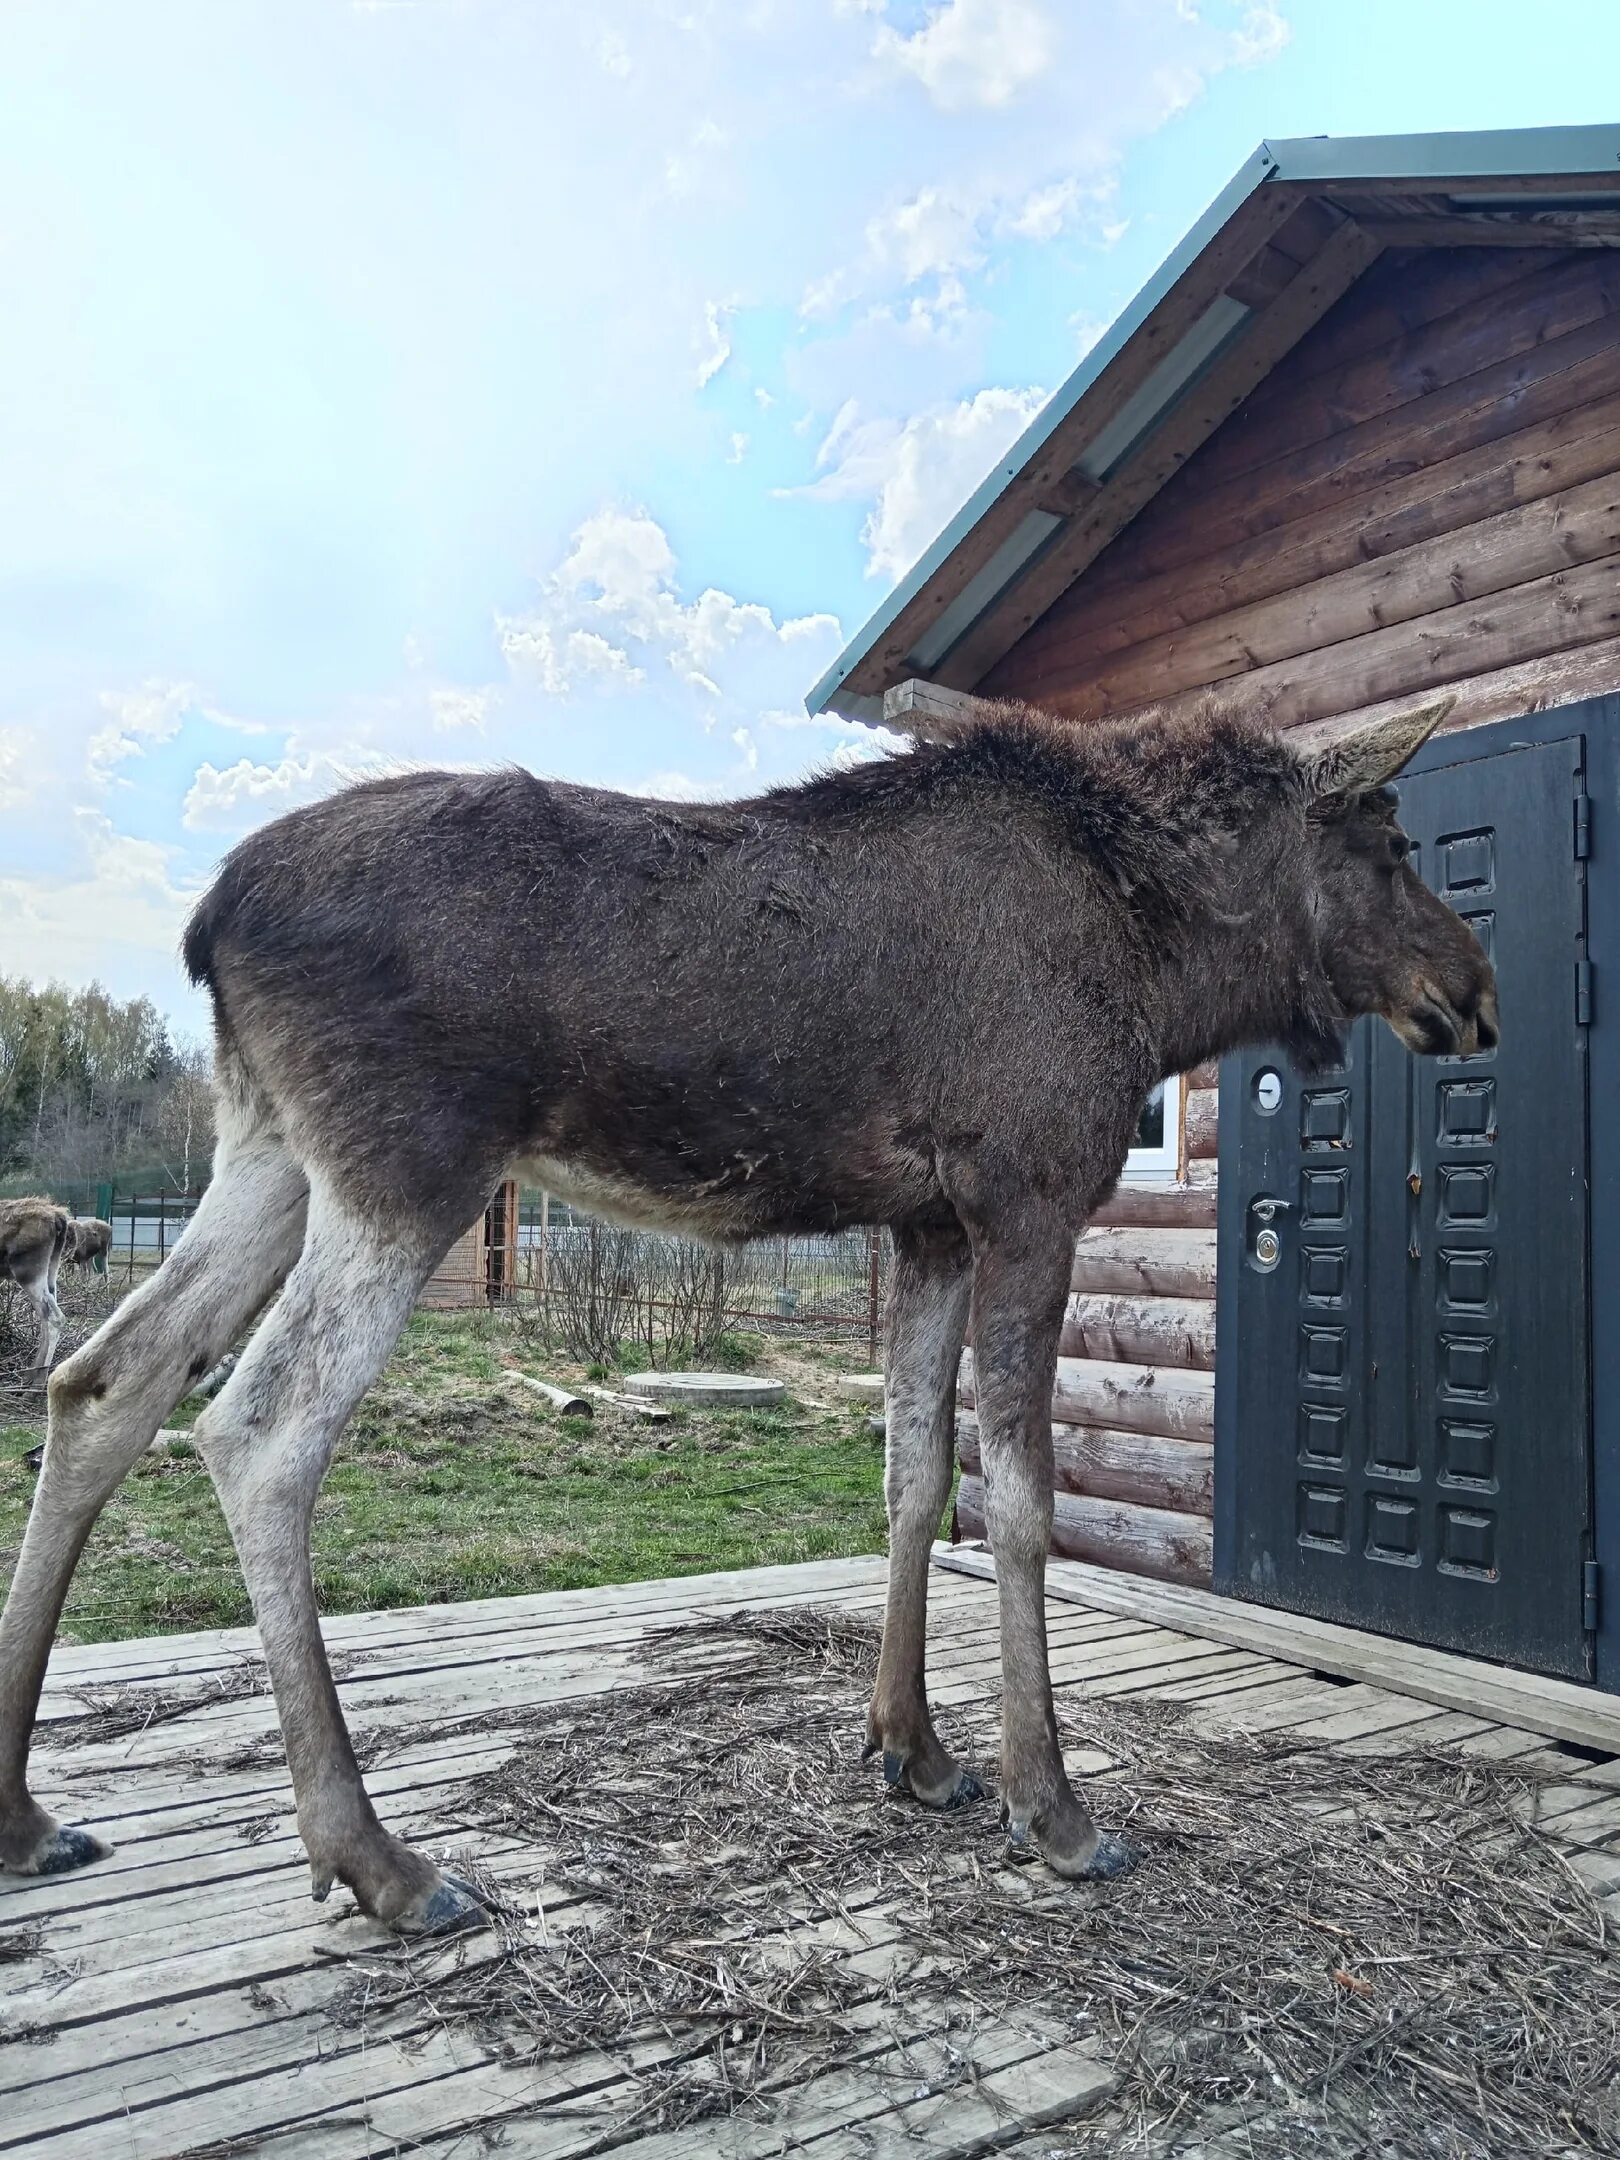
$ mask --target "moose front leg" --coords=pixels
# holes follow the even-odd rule
[[[959,1807],[983,1796],[979,1781],[956,1764],[935,1734],[926,1699],[925,1648],[928,1577],[932,1546],[950,1490],[957,1380],[971,1285],[969,1248],[964,1234],[954,1225],[944,1231],[897,1230],[886,1326],[886,1497],[890,1534],[888,1591],[880,1662],[868,1719],[866,1755],[882,1752],[885,1779],[933,1808]]]
[[[1003,1693],[1001,1765],[1002,1817],[1015,1846],[1034,1845],[1058,1874],[1071,1879],[1100,1879],[1122,1874],[1134,1864],[1134,1851],[1119,1837],[1100,1833],[1071,1787],[1062,1760],[1050,1682],[1045,1615],[1045,1573],[1053,1515],[1053,1455],[1050,1417],[1057,1348],[1070,1277],[1073,1234],[1067,1223],[1043,1222],[980,1238],[976,1243],[973,1300],[974,1374],[984,1470],[987,1524],[999,1589]]]

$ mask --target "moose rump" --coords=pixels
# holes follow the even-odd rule
[[[317,1896],[342,1878],[370,1911],[406,1930],[454,1925],[473,1914],[472,1894],[383,1830],[365,1794],[322,1649],[308,1562],[309,1517],[332,1449],[446,1246],[516,1164],[600,1212],[720,1239],[878,1222],[895,1234],[887,1387],[890,1589],[867,1739],[890,1780],[935,1807],[971,1801],[981,1788],[938,1742],[926,1702],[923,1649],[929,1547],[950,1482],[955,1378],[971,1300],[989,1519],[1001,1581],[1004,1693],[1000,1794],[1009,1830],[1070,1877],[1117,1873],[1130,1855],[1098,1831],[1067,1780],[1052,1718],[1042,1592],[1052,1504],[1048,1406],[1074,1237],[1118,1177],[1145,1094],[1161,1078],[1246,1041],[1281,1040],[1320,1058],[1357,1013],[1379,1011],[1414,1038],[1465,1047],[1494,1035],[1491,972],[1471,934],[1414,877],[1383,784],[1435,723],[1438,707],[1305,761],[1278,739],[1220,718],[1075,731],[1016,707],[941,743],[737,804],[680,806],[543,783],[525,774],[420,775],[365,785],[284,818],[235,850],[192,924],[185,952],[217,1010],[220,1142],[214,1178],[187,1236],[163,1269],[55,1376],[45,1470],[0,1636],[0,1861],[34,1871],[94,1857],[93,1841],[55,1824],[26,1792],[27,1734],[71,1566],[95,1513],[183,1391],[211,1368],[279,1286],[283,1292],[195,1431],[235,1538],[266,1649]]]

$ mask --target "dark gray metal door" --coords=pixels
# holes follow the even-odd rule
[[[1232,1058],[1222,1074],[1216,1571],[1220,1588],[1254,1600],[1549,1672],[1587,1676],[1590,1454],[1587,1337],[1587,1136],[1583,745],[1577,737],[1476,758],[1404,779],[1401,814],[1423,876],[1476,927],[1499,972],[1504,1037],[1496,1052],[1468,1059],[1412,1058],[1381,1021],[1358,1024],[1345,1068],[1301,1083],[1278,1053]]]

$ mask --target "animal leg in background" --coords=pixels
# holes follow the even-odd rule
[[[1003,1695],[1001,1759],[1002,1815],[1015,1846],[1033,1843],[1058,1874],[1073,1879],[1097,1879],[1124,1873],[1136,1857],[1122,1838],[1101,1834],[1070,1786],[1062,1758],[1051,1691],[1045,1613],[1045,1575],[1053,1514],[1053,1454],[1050,1419],[1057,1349],[1072,1263],[1074,1229],[1067,1222],[1046,1219],[1001,1225],[974,1240],[974,1378],[985,1483],[987,1525],[999,1590]]]
[[[955,1226],[940,1232],[897,1228],[887,1319],[886,1380],[886,1496],[890,1533],[888,1587],[881,1656],[868,1719],[867,1754],[882,1750],[885,1777],[931,1807],[953,1807],[982,1797],[979,1780],[956,1764],[937,1738],[928,1709],[925,1678],[926,1607],[931,1550],[950,1489],[957,1379],[971,1288],[970,1254],[965,1235]]]
[[[299,1249],[304,1223],[306,1181],[278,1136],[249,1123],[222,1134],[214,1176],[186,1236],[163,1265],[51,1378],[49,1429],[38,1486],[0,1627],[0,1866],[22,1873],[54,1873],[99,1858],[105,1847],[82,1831],[61,1827],[27,1792],[28,1747],[52,1641],[78,1556],[102,1508],[196,1376],[213,1363],[274,1290]]]

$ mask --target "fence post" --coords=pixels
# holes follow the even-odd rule
[[[881,1231],[874,1227],[869,1233],[869,1369],[875,1369],[877,1365],[880,1318],[880,1281]]]

